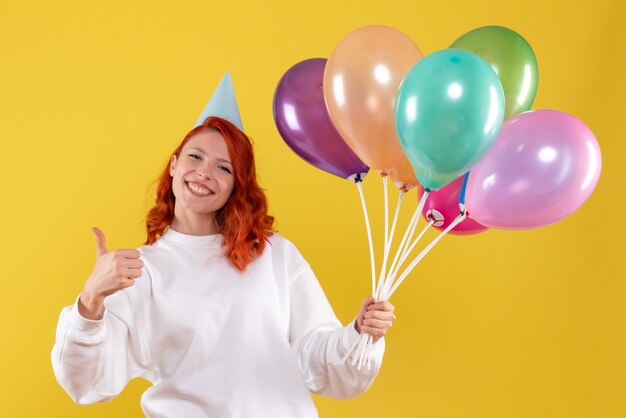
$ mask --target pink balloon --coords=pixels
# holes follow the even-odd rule
[[[554,110],[537,110],[523,113],[509,119],[505,122],[495,143],[488,153],[471,171],[466,189],[466,205],[470,217],[491,228],[508,229],[531,229],[551,224],[571,214],[583,204],[592,193],[599,179],[601,168],[601,152],[595,137],[586,125],[569,114]]]
[[[437,212],[443,216],[443,222],[432,226],[442,231],[448,227],[460,214],[459,200],[464,176],[462,176],[447,185],[435,191],[431,191],[426,201],[422,214],[427,221],[430,215],[436,218]],[[489,229],[475,220],[468,218],[456,226],[449,232],[450,234],[467,235],[479,233]],[[424,188],[418,184],[418,199],[424,194]]]

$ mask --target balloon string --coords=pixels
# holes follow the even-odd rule
[[[422,212],[429,194],[430,193],[425,191],[424,195],[423,195],[418,204],[418,208],[417,209],[418,213],[418,217],[412,228],[405,246],[402,256],[402,258],[406,258],[408,255],[410,251],[409,246],[409,241],[410,243],[420,218],[419,216]]]
[[[372,353],[373,341],[373,337],[370,336],[369,343],[367,347],[366,357],[367,359],[367,369],[370,370],[371,370]]]
[[[389,271],[394,271],[397,262],[401,254],[406,241],[407,241],[408,235],[416,219],[416,215],[418,214],[417,209],[416,209],[408,225],[402,238],[391,265]],[[385,281],[386,283],[386,278]]]
[[[403,247],[408,246],[408,244],[412,238],[415,229],[429,193],[426,190],[418,205],[406,230],[391,267],[389,271],[391,272],[396,264],[399,255],[402,254],[403,259],[407,257],[406,248],[402,251]],[[378,300],[380,296],[382,300],[386,300],[385,293],[385,288],[389,279],[383,267],[381,270],[381,274],[375,297]],[[365,348],[358,356],[359,365],[358,367],[359,371],[363,361],[362,355],[363,357],[365,354]],[[384,265],[386,266],[386,263],[388,255],[388,250],[391,245],[386,245],[385,251],[386,249]],[[366,346],[371,353],[371,339]],[[396,215],[398,212],[399,208],[397,208]],[[356,361],[356,358],[353,362],[353,365]],[[401,262],[397,268],[399,269]]]
[[[400,257],[404,254],[405,246],[409,243],[411,239],[415,228],[420,215],[422,211],[429,193],[428,191],[425,191],[411,219],[403,237],[397,250],[393,261],[389,271],[392,272],[396,270],[397,263]],[[390,279],[389,274],[385,280],[386,284]]]
[[[400,210],[404,194],[404,192],[400,190],[392,227],[385,245],[385,251],[383,269],[385,269],[392,241],[395,231]],[[356,340],[349,349],[341,361],[343,363],[347,360],[351,353],[356,349],[360,342],[367,338],[367,334],[361,334],[361,338]],[[366,220],[366,224],[368,222],[368,218],[366,210],[365,202],[362,190],[360,187],[360,183],[356,183],[358,184]],[[375,271],[373,262],[372,247],[370,246],[370,251],[372,263],[372,271]],[[376,289],[376,293],[372,293],[377,300],[381,289]],[[370,243],[371,245],[371,233],[368,225],[368,238],[370,238]],[[379,283],[378,287],[381,288],[383,281],[379,279]],[[387,177],[383,176],[383,180],[385,185]],[[371,344],[368,344],[369,352],[371,352]],[[368,369],[370,366],[369,357],[368,359]],[[387,192],[385,192],[385,198],[387,198]],[[381,278],[384,277],[381,270]],[[385,235],[387,236],[387,231],[385,231]],[[359,360],[357,355],[357,361]]]
[[[390,271],[393,271],[398,260],[398,259],[402,253],[402,250],[408,237],[408,235],[412,226],[416,220],[416,218],[418,214],[417,208],[416,208],[407,227],[395,254],[394,259],[390,268]]]
[[[368,214],[364,195],[363,190],[362,183],[358,181],[357,186],[360,196],[365,220],[369,246],[371,266],[372,286],[372,296],[375,292],[376,285],[375,283],[376,279],[374,254],[373,247],[372,237]]]
[[[375,294],[373,296],[378,301],[382,292],[385,277],[387,273],[386,268],[390,250],[398,218],[404,192],[400,190],[390,234],[388,231],[388,187],[387,176],[383,176],[385,218],[385,237],[383,261]],[[365,348],[360,354],[360,356],[357,369],[360,370],[363,364],[365,358],[367,358],[367,366],[369,371],[371,365],[372,337],[370,337]]]
[[[435,223],[435,220],[431,219],[428,223],[422,230],[418,236],[413,242],[406,253],[404,257],[401,258],[399,265],[401,265],[406,259],[410,253],[423,236],[426,231]]]
[[[390,234],[390,239],[388,242],[388,247],[387,251],[389,252],[397,223],[397,218],[398,220],[399,213],[403,198],[405,192],[401,191],[400,189],[397,203],[396,210],[394,217]]]
[[[391,231],[389,234],[387,228],[385,228],[385,237],[386,235],[385,247],[383,253],[383,264],[380,270],[380,274],[378,278],[378,284],[376,287],[376,292],[373,296],[378,301],[380,297],[384,280],[387,274],[387,263],[389,260],[389,252],[398,221],[398,216],[400,213],[400,207],[402,204],[402,199],[404,192],[400,191],[396,205],[396,210],[391,227]],[[388,207],[387,198],[388,194],[386,189],[385,194],[385,226],[388,222]]]
[[[353,358],[351,365],[353,366],[357,365],[360,361],[363,355],[363,351],[365,350],[368,338],[368,334],[363,333],[360,335],[360,339],[356,354]]]
[[[343,364],[347,360],[349,356],[354,350],[361,340],[361,338],[357,339],[356,339],[343,358],[342,357],[341,364]]]
[[[362,345],[360,347],[361,349],[356,357],[353,361],[352,365],[358,364],[357,365],[357,369],[360,370],[367,352],[369,351],[368,348],[371,345],[370,340],[371,337],[367,334],[363,333],[362,335],[361,333],[361,341]]]
[[[384,238],[383,259],[383,263],[381,267],[380,276],[384,276],[386,272],[388,253],[387,249],[389,244],[389,215],[388,192],[388,177],[383,175],[384,208],[384,219],[385,225]],[[376,298],[376,295],[371,295]],[[380,277],[379,280],[380,283]]]
[[[362,365],[364,360],[367,349],[368,344],[369,346],[369,341],[371,337],[367,334],[363,334],[367,336],[365,340],[365,344],[362,345],[362,349],[360,353],[359,352],[358,361],[357,370],[361,370]]]
[[[397,223],[401,206],[405,192],[399,189],[399,194],[397,202],[396,209],[389,238],[387,245],[385,249],[383,271],[382,269],[380,275],[375,297],[377,301],[379,300],[386,275],[387,271],[386,270],[387,263]]]
[[[467,215],[464,211],[422,251],[405,270],[400,277],[396,282],[391,289],[388,296],[391,297],[396,290],[405,279],[428,252],[451,230],[459,224],[466,219]]]
[[[406,253],[402,256],[395,270],[390,274],[383,287],[383,294],[386,300],[387,298],[388,300],[390,288],[394,282],[395,278],[396,278],[401,267],[410,253],[421,239],[425,233],[435,222],[432,218],[422,230],[418,236],[413,242]]]
[[[388,179],[387,175],[382,177],[383,182],[384,204],[384,221],[385,225],[384,234],[384,248],[386,248],[388,244],[389,221],[388,198]],[[384,269],[384,264],[382,268]]]

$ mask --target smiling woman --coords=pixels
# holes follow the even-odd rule
[[[273,218],[267,214],[268,206],[265,196],[257,181],[251,142],[238,128],[226,120],[218,117],[208,117],[202,124],[191,130],[169,159],[169,163],[160,176],[155,206],[149,212],[147,222],[148,237],[145,244],[153,244],[170,224],[174,230],[185,233],[196,231],[195,235],[223,234],[227,257],[241,271],[253,259],[256,252],[262,253],[265,246],[265,241],[272,231]]]
[[[209,235],[218,232],[213,219],[214,213],[223,207],[230,195],[234,187],[234,182],[226,144],[223,136],[216,130],[204,130],[192,136],[183,147],[180,154],[172,156],[169,172],[172,177],[172,190],[179,204],[175,207],[176,212],[172,227],[181,232],[187,233],[197,228],[204,228],[203,235]],[[189,224],[197,225],[196,228]]]
[[[153,384],[142,396],[142,409],[148,417],[317,417],[317,412],[309,391],[336,398],[354,397],[369,388],[380,367],[384,350],[383,336],[395,320],[393,305],[366,297],[354,321],[342,327],[309,265],[293,244],[272,230],[274,218],[268,214],[267,198],[257,182],[252,146],[248,137],[233,122],[211,114],[190,131],[168,159],[159,179],[155,204],[147,215],[147,242],[142,248],[108,251],[103,233],[96,227],[97,263],[75,304],[62,310],[51,359],[57,380],[77,404],[86,404],[113,399],[134,377],[143,377]],[[374,336],[372,368],[361,368],[343,359],[362,332]]]
[[[178,180],[182,180],[192,191],[197,192],[200,197],[217,194],[208,184],[204,184],[205,179],[208,183],[215,182],[221,183],[224,188],[223,201],[220,208],[229,196],[233,186],[231,163],[228,158],[228,152],[224,138],[218,131],[208,131],[199,133],[192,137],[181,152],[183,156],[173,156],[170,165],[170,174],[174,177],[178,176]],[[179,200],[183,195],[176,195],[176,189],[181,192],[179,183],[175,180],[174,185],[175,194]]]

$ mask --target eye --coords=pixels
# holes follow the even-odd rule
[[[201,160],[201,157],[197,154],[189,154],[189,157],[196,160]]]
[[[220,169],[230,174],[232,174],[232,172],[229,167],[225,166],[221,165],[223,166],[219,166]]]

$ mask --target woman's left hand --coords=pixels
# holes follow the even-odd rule
[[[387,331],[391,328],[396,318],[394,312],[395,308],[389,301],[382,301],[378,302],[370,295],[363,303],[357,316],[357,322],[355,326],[358,333],[366,333],[372,336],[375,342],[379,339],[384,336]]]

